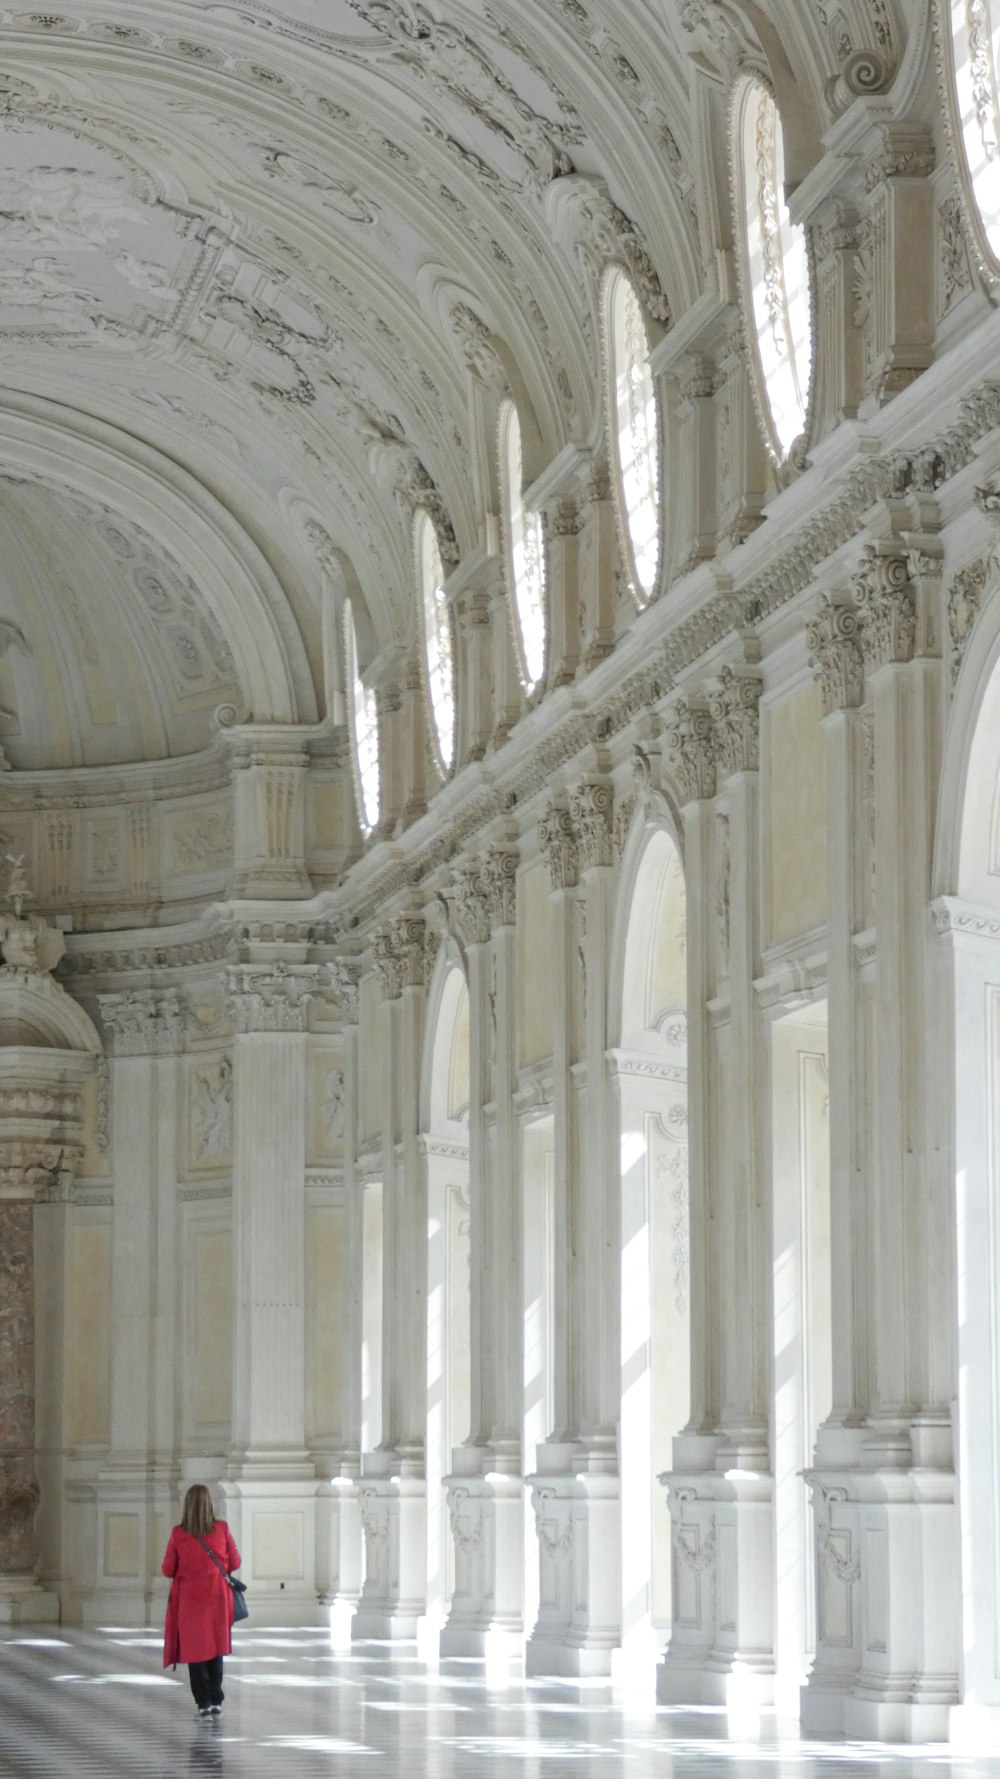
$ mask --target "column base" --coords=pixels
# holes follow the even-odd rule
[[[948,1740],[955,1701],[916,1702],[910,1697],[861,1698],[854,1694],[845,1700],[843,1727],[846,1738],[860,1740],[910,1743],[940,1742]],[[905,1687],[905,1681],[901,1676],[901,1687]]]
[[[0,1577],[0,1626],[11,1627],[45,1624],[58,1624],[60,1620],[60,1604],[58,1596],[31,1578]]]
[[[539,1448],[539,1474],[527,1479],[532,1492],[540,1565],[539,1614],[524,1651],[527,1674],[610,1678],[614,1656],[621,1643],[621,1510],[619,1477],[607,1467],[608,1459],[603,1449],[593,1456],[579,1447],[555,1444]]]
[[[953,1746],[974,1753],[981,1753],[984,1749],[1000,1747],[1000,1704],[970,1703],[953,1707],[950,1715],[949,1738]]]
[[[656,1697],[659,1704],[720,1706],[733,1713],[747,1710],[772,1711],[775,1705],[775,1673],[770,1659],[738,1654],[727,1660],[716,1652],[699,1663],[682,1658],[671,1661],[669,1653],[658,1668],[656,1678]]]
[[[366,1640],[411,1641],[417,1638],[418,1625],[426,1612],[426,1488],[422,1476],[392,1474],[389,1467],[394,1461],[392,1455],[378,1453],[365,1458],[383,1473],[364,1475],[359,1485],[360,1520],[365,1542],[365,1575],[360,1601],[352,1621],[351,1642]]]
[[[524,1505],[521,1476],[488,1469],[493,1457],[481,1448],[466,1448],[455,1453],[456,1473],[445,1479],[453,1544],[455,1584],[448,1618],[440,1633],[439,1646],[441,1657],[473,1656],[492,1661],[520,1660],[524,1648],[523,1595]],[[467,1461],[470,1467],[458,1469],[459,1458]],[[479,1466],[478,1474],[470,1468],[473,1462]]]

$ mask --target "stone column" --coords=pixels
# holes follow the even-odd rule
[[[678,1608],[690,1631],[660,1672],[660,1696],[722,1702],[751,1693],[763,1705],[773,1698],[773,1585],[771,1481],[769,1445],[769,1214],[761,1152],[762,1057],[754,982],[760,973],[759,732],[760,677],[752,665],[724,668],[704,712],[682,711],[673,738],[683,763],[686,793],[706,797],[715,774],[717,796],[710,833],[707,813],[691,813],[692,864],[703,872],[701,884],[688,877],[688,907],[715,910],[714,944],[696,923],[689,987],[693,1121],[691,1159],[693,1175],[706,1163],[707,1213],[692,1215],[692,1297],[697,1304],[699,1275],[706,1277],[707,1296],[694,1321],[704,1320],[715,1343],[707,1363],[702,1334],[694,1341],[692,1428],[675,1443],[675,1459],[693,1467],[667,1477],[673,1518]],[[713,985],[705,1005],[706,976]],[[692,1204],[701,1196],[693,1184]]]
[[[420,1152],[419,1086],[422,1066],[426,980],[435,945],[421,914],[403,914],[375,934],[374,957],[384,996],[382,1008],[383,1106],[383,1200],[382,1439],[376,1451],[362,1453],[361,1512],[365,1543],[365,1577],[360,1603],[352,1625],[353,1638],[413,1638],[426,1603],[426,1497],[424,1459],[426,1384],[427,1193],[425,1164]]]
[[[551,881],[555,1002],[553,1013],[555,1344],[553,1359],[555,1437],[538,1447],[538,1473],[530,1479],[540,1550],[540,1610],[526,1653],[529,1673],[607,1674],[620,1636],[620,1536],[617,1455],[613,1430],[617,1398],[617,1157],[614,1194],[609,1193],[606,1138],[612,1125],[610,1085],[606,1066],[607,916],[606,860],[610,856],[611,788],[603,782],[581,787],[569,805],[551,803],[538,830]]]
[[[952,1268],[952,1207],[942,1157],[945,1127],[937,1086],[936,1056],[928,1009],[936,1006],[930,969],[928,911],[942,724],[934,559],[889,541],[866,549],[855,585],[868,689],[872,702],[876,948],[868,1091],[873,1140],[868,1162],[872,1186],[866,1235],[870,1264],[869,1406],[860,1466],[848,1489],[860,1512],[861,1664],[843,1717],[846,1734],[929,1740],[947,1734],[950,1708],[959,1695],[959,1555],[950,1405],[954,1374],[953,1332],[957,1319]]]
[[[621,1641],[621,1522],[617,1430],[621,1406],[621,1172],[617,1106],[607,1059],[609,1035],[608,1004],[614,900],[613,793],[605,759],[598,759],[595,775],[578,786],[571,796],[570,815],[576,834],[581,885],[582,1065],[576,1080],[578,1215],[573,1239],[579,1344],[573,1359],[579,1455],[576,1462],[577,1501],[574,1516],[574,1612],[566,1644],[583,1672],[609,1672],[613,1652]]]
[[[699,1702],[703,1695],[703,1672],[715,1638],[715,1566],[717,1538],[711,1481],[718,1442],[720,1289],[715,1238],[719,1184],[716,1167],[714,1036],[710,1011],[722,965],[728,975],[728,959],[719,956],[720,927],[716,883],[717,822],[715,812],[716,770],[711,717],[706,703],[681,698],[666,726],[670,768],[683,814],[687,928],[688,1079],[691,1342],[691,1407],[688,1427],[673,1440],[672,1471],[661,1476],[671,1513],[673,1551],[672,1632],[657,1678],[657,1697],[663,1702]]]
[[[243,1573],[254,1589],[255,1611],[264,1622],[295,1623],[317,1621],[314,1538],[315,1467],[305,1447],[304,1315],[306,1019],[315,976],[310,966],[279,961],[235,964],[226,972],[233,1023],[234,1148],[233,1153],[233,1447],[223,1487],[234,1532],[243,1556]]]
[[[843,1732],[845,1702],[860,1661],[859,1561],[860,1535],[856,1512],[845,1508],[847,1489],[838,1472],[858,1468],[868,1405],[871,1281],[868,1256],[869,1180],[865,1099],[867,990],[858,954],[872,920],[872,826],[866,796],[870,723],[864,711],[864,670],[859,619],[852,598],[824,598],[808,629],[810,660],[822,692],[827,761],[827,976],[829,1084],[832,1353],[832,1411],[818,1433],[811,1483],[816,1543],[816,1656],[802,1696],[802,1728],[811,1732]]]
[[[523,1487],[521,1477],[520,1407],[522,1358],[520,1263],[520,1177],[516,1107],[516,975],[514,931],[517,854],[512,846],[500,846],[463,877],[458,890],[457,917],[466,947],[471,1039],[470,1167],[472,1288],[472,1424],[469,1442],[453,1454],[453,1473],[446,1481],[455,1547],[456,1587],[450,1615],[441,1637],[442,1655],[519,1653],[523,1627]]]
[[[110,1446],[97,1485],[98,1562],[96,1595],[84,1605],[84,1621],[103,1622],[148,1622],[162,1558],[161,1535],[171,1522],[176,1493],[175,1430],[159,1425],[165,1397],[170,1403],[170,1383],[157,1369],[157,1316],[171,1307],[174,1277],[163,1278],[160,1265],[161,1207],[171,1219],[177,1214],[172,1146],[176,1129],[176,1058],[182,1047],[182,1018],[177,990],[151,988],[100,996],[101,1014],[111,1045],[114,1177],[111,1234],[111,1328],[129,1334],[111,1341]],[[160,1154],[164,1139],[171,1153]]]
[[[363,1558],[359,1484],[361,1467],[360,1389],[362,1356],[363,1189],[356,1174],[360,1088],[359,1071],[359,976],[357,964],[341,959],[330,966],[332,992],[342,1021],[344,1085],[344,1197],[347,1225],[344,1303],[340,1306],[341,1368],[343,1398],[342,1439],[339,1448],[317,1458],[318,1485],[316,1515],[317,1589],[320,1605],[330,1605],[332,1634],[338,1646],[350,1640],[350,1626],[361,1595]]]

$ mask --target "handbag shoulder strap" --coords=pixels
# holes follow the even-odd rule
[[[228,1582],[229,1576],[221,1557],[213,1550],[196,1534],[192,1534],[201,1547],[210,1557],[219,1569]]]

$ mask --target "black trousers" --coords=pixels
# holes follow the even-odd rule
[[[189,1676],[192,1693],[196,1704],[199,1709],[206,1706],[222,1704],[224,1696],[222,1688],[223,1672],[223,1657],[219,1655],[207,1661],[189,1663]]]

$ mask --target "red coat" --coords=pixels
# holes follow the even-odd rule
[[[172,1578],[165,1623],[163,1666],[205,1661],[231,1653],[231,1627],[234,1613],[232,1593],[221,1570],[193,1536],[178,1526],[173,1529],[162,1564],[163,1573]],[[217,1552],[228,1574],[240,1566],[241,1558],[224,1521],[218,1520],[203,1542]]]

